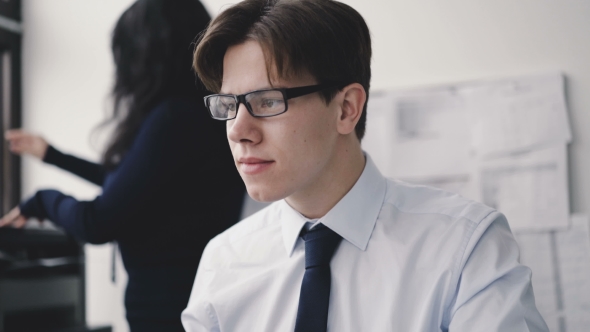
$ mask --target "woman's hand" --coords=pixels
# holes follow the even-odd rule
[[[9,143],[10,151],[16,154],[20,155],[25,154],[29,154],[37,158],[42,160],[44,157],[48,147],[47,141],[40,136],[34,135],[20,129],[13,129],[5,132],[5,138]]]
[[[11,227],[17,228],[21,228],[25,225],[27,218],[21,214],[20,209],[18,206],[14,208],[3,217],[0,220],[0,227],[13,226]]]

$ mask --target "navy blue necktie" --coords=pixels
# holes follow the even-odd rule
[[[331,282],[330,261],[336,249],[342,238],[337,234],[322,224],[320,224],[308,231],[303,231],[302,237],[305,242],[305,271],[301,288],[299,303],[296,321],[295,332],[325,332],[327,329],[327,322]]]

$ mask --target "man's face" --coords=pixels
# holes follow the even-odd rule
[[[274,201],[294,195],[305,197],[325,190],[325,183],[334,164],[334,152],[338,137],[336,126],[338,113],[334,102],[327,105],[317,92],[288,100],[288,111],[277,116],[265,118],[255,118],[249,114],[245,106],[240,105],[235,119],[227,122],[227,135],[236,165],[245,183],[251,197],[259,201]],[[223,61],[223,78],[221,93],[232,94],[243,94],[251,91],[270,88],[289,88],[316,84],[315,80],[309,76],[293,79],[269,82],[263,52],[258,42],[248,41],[228,48]]]

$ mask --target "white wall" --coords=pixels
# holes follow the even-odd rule
[[[432,1],[381,0],[345,0],[365,17],[373,35],[373,88],[379,89],[425,85],[485,78],[511,76],[558,70],[563,71],[568,79],[568,99],[574,139],[570,149],[570,168],[572,211],[590,213],[590,155],[590,93],[590,8],[590,2],[575,0],[550,1],[546,0],[490,0],[480,1],[458,0]],[[24,24],[23,94],[24,126],[43,135],[60,148],[95,160],[99,153],[89,145],[89,133],[104,117],[113,69],[109,49],[109,38],[113,23],[131,0],[24,0],[23,16]],[[122,280],[116,288],[109,283],[109,250],[104,247],[89,249],[88,319],[92,322],[115,322],[117,332],[125,331],[122,306]],[[32,161],[25,161],[23,167],[23,187],[25,196],[42,187],[56,187],[81,198],[90,198],[98,192],[96,188],[66,174]],[[223,0],[205,0],[205,4],[213,15],[228,1]]]

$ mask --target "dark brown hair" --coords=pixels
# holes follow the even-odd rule
[[[114,85],[112,93],[114,104],[112,117],[105,124],[116,122],[116,128],[103,156],[103,164],[108,169],[113,169],[128,151],[143,121],[157,104],[166,98],[175,95],[194,97],[208,94],[204,89],[196,89],[194,73],[191,68],[194,47],[193,38],[207,27],[210,17],[203,5],[197,0],[136,0],[121,16],[117,22],[112,35],[111,46],[116,68]]]
[[[339,90],[352,83],[360,83],[364,88],[368,97],[371,73],[370,65],[371,55],[371,43],[369,30],[362,16],[348,5],[333,0],[245,0],[226,9],[215,18],[201,37],[194,55],[194,68],[207,89],[216,92],[220,91],[223,74],[223,60],[227,48],[251,39],[260,43],[265,55],[269,76],[274,73],[281,78],[297,77],[303,74],[310,74],[320,83],[328,83],[337,84],[338,88],[328,89],[321,93],[324,99],[328,104]],[[361,117],[355,129],[359,141],[364,136],[366,123],[366,102]]]

